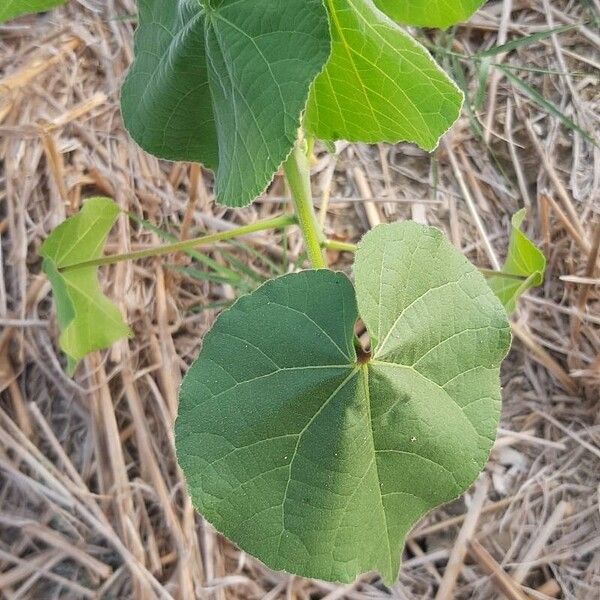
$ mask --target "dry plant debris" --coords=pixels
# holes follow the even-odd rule
[[[391,590],[371,576],[345,588],[270,572],[215,534],[192,509],[174,458],[171,431],[182,368],[198,353],[200,341],[219,308],[267,276],[292,270],[302,263],[300,235],[259,234],[233,246],[218,245],[210,254],[211,270],[178,255],[103,269],[104,289],[125,311],[134,331],[133,339],[86,360],[74,381],[66,377],[56,345],[56,324],[37,252],[47,233],[91,195],[109,195],[138,220],[121,219],[109,243],[110,252],[123,252],[158,243],[165,232],[182,238],[266,218],[288,201],[280,180],[252,207],[234,213],[212,204],[212,179],[197,166],[162,163],[139,151],[123,132],[116,90],[130,61],[136,7],[131,0],[75,0],[59,11],[21,19],[0,28],[0,596],[7,598],[188,598],[224,599],[508,598],[596,600],[600,595],[600,149],[586,137],[600,135],[600,3],[596,0],[507,0],[489,2],[469,24],[449,32],[420,34],[467,91],[469,100],[462,118],[432,157],[409,146],[337,145],[335,156],[320,149],[314,162],[314,188],[324,223],[351,242],[377,223],[408,218],[442,227],[473,262],[485,268],[497,268],[506,245],[511,214],[524,205],[529,211],[528,231],[542,244],[549,262],[546,285],[527,294],[514,318],[515,345],[504,369],[504,422],[486,473],[465,498],[434,512],[411,534],[400,580]],[[517,39],[522,41],[482,61],[465,58]],[[346,269],[348,257],[330,251],[330,263]],[[553,35],[534,36],[567,24]]]

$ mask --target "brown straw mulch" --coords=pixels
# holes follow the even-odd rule
[[[181,374],[199,351],[202,336],[223,305],[260,279],[297,268],[303,244],[298,232],[257,234],[240,244],[211,248],[210,255],[224,268],[224,281],[210,282],[176,268],[191,264],[181,255],[121,264],[100,270],[105,291],[118,302],[135,336],[85,360],[72,380],[65,375],[49,288],[40,271],[39,246],[52,229],[92,195],[110,195],[125,210],[179,237],[220,230],[278,213],[288,200],[280,177],[253,207],[234,212],[212,203],[210,173],[191,165],[162,163],[140,151],[124,132],[118,108],[118,86],[132,57],[131,43],[136,11],[133,0],[72,0],[67,7],[43,15],[26,17],[0,27],[0,597],[8,599],[310,599],[600,599],[600,150],[566,120],[598,138],[600,103],[600,3],[596,0],[492,0],[469,24],[448,32],[424,32],[427,43],[464,55],[565,24],[580,25],[493,57],[487,74],[476,61],[438,54],[454,75],[467,81],[472,104],[432,157],[406,144],[393,147],[338,144],[335,156],[319,150],[314,170],[314,189],[328,233],[352,242],[377,223],[408,218],[440,226],[479,267],[495,268],[503,261],[511,214],[524,205],[530,210],[526,228],[548,255],[548,277],[543,287],[527,294],[514,318],[515,345],[503,368],[504,408],[498,439],[485,473],[463,498],[430,514],[410,535],[398,584],[388,590],[373,573],[346,587],[274,573],[225,541],[193,511],[174,458],[172,432]],[[107,252],[123,252],[161,243],[158,233],[123,216],[111,237]],[[351,257],[330,252],[330,264],[348,270]]]

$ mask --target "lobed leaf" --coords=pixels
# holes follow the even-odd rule
[[[344,139],[369,143],[411,141],[428,150],[435,148],[441,135],[446,132],[458,117],[462,102],[462,93],[434,61],[427,50],[375,7],[372,0],[326,0],[331,23],[332,53],[324,71],[316,79],[308,104],[305,124],[309,133],[324,140]]]
[[[535,245],[521,230],[521,226],[526,216],[526,209],[522,209],[513,215],[511,222],[511,232],[507,257],[501,274],[491,275],[488,279],[488,283],[505,307],[508,313],[512,313],[515,309],[520,296],[531,288],[541,285],[545,279],[546,260],[544,255]],[[513,275],[517,277],[508,276]]]
[[[59,6],[65,3],[65,0],[2,0],[2,5],[0,5],[0,23],[24,14],[42,12]]]
[[[449,26],[466,20],[486,2],[483,0],[374,0],[377,6],[394,20],[406,24],[425,27],[445,28]]]
[[[124,322],[119,310],[102,292],[97,277],[97,267],[88,267],[62,272],[64,267],[100,257],[109,232],[118,218],[119,207],[109,198],[91,198],[85,202],[80,212],[59,225],[50,235],[39,250],[43,259],[43,269],[50,281],[53,290],[58,322],[61,333],[59,341],[60,347],[68,358],[69,371],[73,372],[79,360],[92,351],[108,347],[117,340],[129,335],[129,329]]]
[[[245,206],[265,189],[293,146],[311,84],[327,60],[330,50],[327,14],[322,0],[171,0],[139,0],[139,25],[135,38],[135,60],[123,85],[121,103],[124,122],[131,135],[143,149],[161,158],[201,162],[216,172],[216,196],[219,203],[231,206]]]
[[[314,578],[349,582],[362,573],[377,569],[388,584],[396,579],[405,535],[427,510],[455,498],[468,488],[484,465],[493,443],[500,410],[499,366],[510,345],[510,331],[505,311],[477,270],[435,229],[409,223],[380,226],[365,236],[357,252],[355,268],[356,292],[347,276],[326,270],[300,272],[271,280],[223,313],[206,336],[200,356],[190,368],[181,387],[179,414],[176,425],[176,449],[194,504],[218,530],[271,567]],[[372,359],[357,358],[353,342],[353,328],[359,315],[367,327],[372,342]]]

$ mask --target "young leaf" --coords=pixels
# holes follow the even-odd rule
[[[183,380],[175,444],[194,504],[217,529],[272,568],[321,579],[349,582],[362,573],[377,569],[388,584],[396,579],[405,535],[428,509],[455,498],[468,488],[484,465],[493,443],[500,410],[499,366],[511,342],[506,312],[476,269],[437,230],[410,223],[379,226],[365,237],[358,250],[355,267],[356,291],[345,275],[327,270],[306,271],[273,279],[223,312],[205,338],[202,352]],[[373,358],[358,360],[353,344],[353,329],[359,314],[370,332]]]
[[[491,275],[488,279],[488,283],[505,307],[508,313],[512,313],[515,309],[520,296],[528,290],[542,284],[544,279],[546,264],[545,256],[521,230],[521,226],[526,215],[526,210],[522,209],[513,215],[511,222],[511,232],[507,257],[502,270],[505,274]],[[517,277],[511,277],[506,275],[512,275]]]
[[[135,59],[122,89],[122,112],[127,130],[142,148],[161,158],[201,162],[216,172],[216,194],[218,202],[230,206],[246,206],[264,190],[293,146],[311,84],[329,57],[330,47],[327,13],[321,0],[197,0],[139,0],[139,26],[135,38]]]
[[[485,0],[395,0],[374,0],[376,5],[393,19],[399,22],[411,25],[426,27],[444,28],[468,19],[472,14],[484,4]]]
[[[323,73],[317,77],[309,100],[306,117],[306,127],[309,133],[324,140],[344,139],[369,143],[411,141],[428,150],[434,150],[440,137],[454,123],[460,111],[463,96],[456,86],[433,60],[426,49],[377,9],[370,0],[326,0],[330,15],[332,38],[332,53]]]
[[[119,213],[119,207],[109,198],[93,198],[86,201],[79,213],[65,221],[55,229],[41,247],[40,254],[44,259],[43,269],[50,281],[53,290],[58,322],[61,332],[59,343],[61,348],[68,358],[69,371],[73,372],[79,360],[92,351],[108,347],[117,340],[129,335],[129,330],[116,306],[102,293],[97,277],[97,268],[93,267],[62,271],[67,266],[100,257],[109,232],[116,221]]]
[[[0,7],[0,23],[24,14],[42,12],[64,4],[65,0],[2,0],[2,4]]]

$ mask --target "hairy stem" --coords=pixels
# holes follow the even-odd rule
[[[183,241],[120,255],[105,256],[100,258],[73,264],[62,267],[59,271],[64,272],[83,268],[114,264],[125,261],[134,260],[191,250],[202,246],[243,236],[253,233],[270,229],[280,229],[297,223],[296,217],[292,215],[281,215],[276,217],[258,221],[254,223],[229,230]]]
[[[325,240],[314,211],[311,189],[310,172],[308,158],[301,142],[298,142],[287,160],[283,166],[285,174],[291,193],[299,226],[303,235],[308,256],[313,268],[327,268],[322,246]]]

